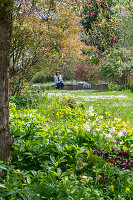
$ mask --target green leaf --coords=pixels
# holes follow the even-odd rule
[[[71,172],[69,171],[64,172],[61,176],[62,177],[66,176],[70,176],[71,174]]]
[[[27,183],[30,184],[31,183],[31,179],[30,176],[27,176]]]
[[[0,183],[0,188],[7,188],[5,185]]]
[[[21,196],[23,200],[27,200],[27,199],[24,195],[23,193],[19,192],[20,197]]]
[[[37,172],[32,170],[31,169],[31,173],[35,176],[37,175]]]
[[[55,157],[51,155],[50,154],[50,158],[53,165],[54,164],[56,163]]]
[[[0,164],[0,169],[8,170],[8,169],[3,163],[1,166]]]
[[[84,190],[82,189],[81,189],[78,194],[76,200],[80,200],[83,194]]]

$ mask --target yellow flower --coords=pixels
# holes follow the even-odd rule
[[[56,113],[56,116],[59,117],[59,113]]]
[[[112,185],[110,185],[109,188],[113,193],[114,191],[114,186]]]
[[[130,188],[126,188],[126,192],[130,192]]]

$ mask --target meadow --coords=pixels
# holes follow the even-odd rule
[[[0,161],[0,200],[38,200],[40,199],[51,200],[131,200],[133,195],[133,94],[130,90],[116,91],[76,91],[54,90],[45,91],[41,90],[31,90],[27,88],[20,97],[10,97],[10,131],[14,138],[14,142],[11,153],[11,164],[7,164]]]

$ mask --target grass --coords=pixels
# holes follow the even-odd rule
[[[76,98],[78,102],[80,102],[84,103],[86,108],[90,107],[88,106],[93,106],[96,113],[97,112],[99,114],[103,114],[104,112],[108,112],[114,117],[120,118],[125,121],[128,121],[132,127],[133,125],[133,94],[130,90],[116,91],[94,91],[88,90],[90,91],[85,90],[79,91],[69,91],[63,90],[65,91],[52,90],[54,91],[48,91],[48,96],[67,96]]]

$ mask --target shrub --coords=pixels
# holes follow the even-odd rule
[[[102,76],[106,79],[110,79],[113,83],[116,83],[120,85],[124,85],[127,86],[128,82],[128,78],[130,74],[130,72],[132,68],[132,60],[131,51],[126,50],[128,49],[121,48],[119,49],[114,49],[109,53],[107,54],[104,63],[102,60],[101,67],[101,72]]]
[[[46,71],[39,71],[41,72],[37,72],[32,79],[31,82],[36,83],[40,83],[54,81],[53,74],[51,71],[46,73]]]
[[[20,96],[10,96],[10,102],[12,102],[16,104],[17,108],[25,108],[30,107],[35,108],[39,101],[40,103],[41,101],[41,100],[45,99],[46,95],[45,96],[44,98],[43,96],[41,95],[45,93],[42,92],[44,92],[42,88],[42,90],[39,88],[35,89],[37,88],[33,88],[29,86],[28,85]]]
[[[109,85],[109,90],[112,91],[121,91],[126,89],[126,87],[125,86],[114,83],[111,82]]]
[[[128,89],[132,90],[130,91],[133,92],[133,81],[131,81],[128,85]]]
[[[90,73],[89,68],[82,63],[76,63],[75,72],[75,78],[76,80],[87,81],[90,79]]]

